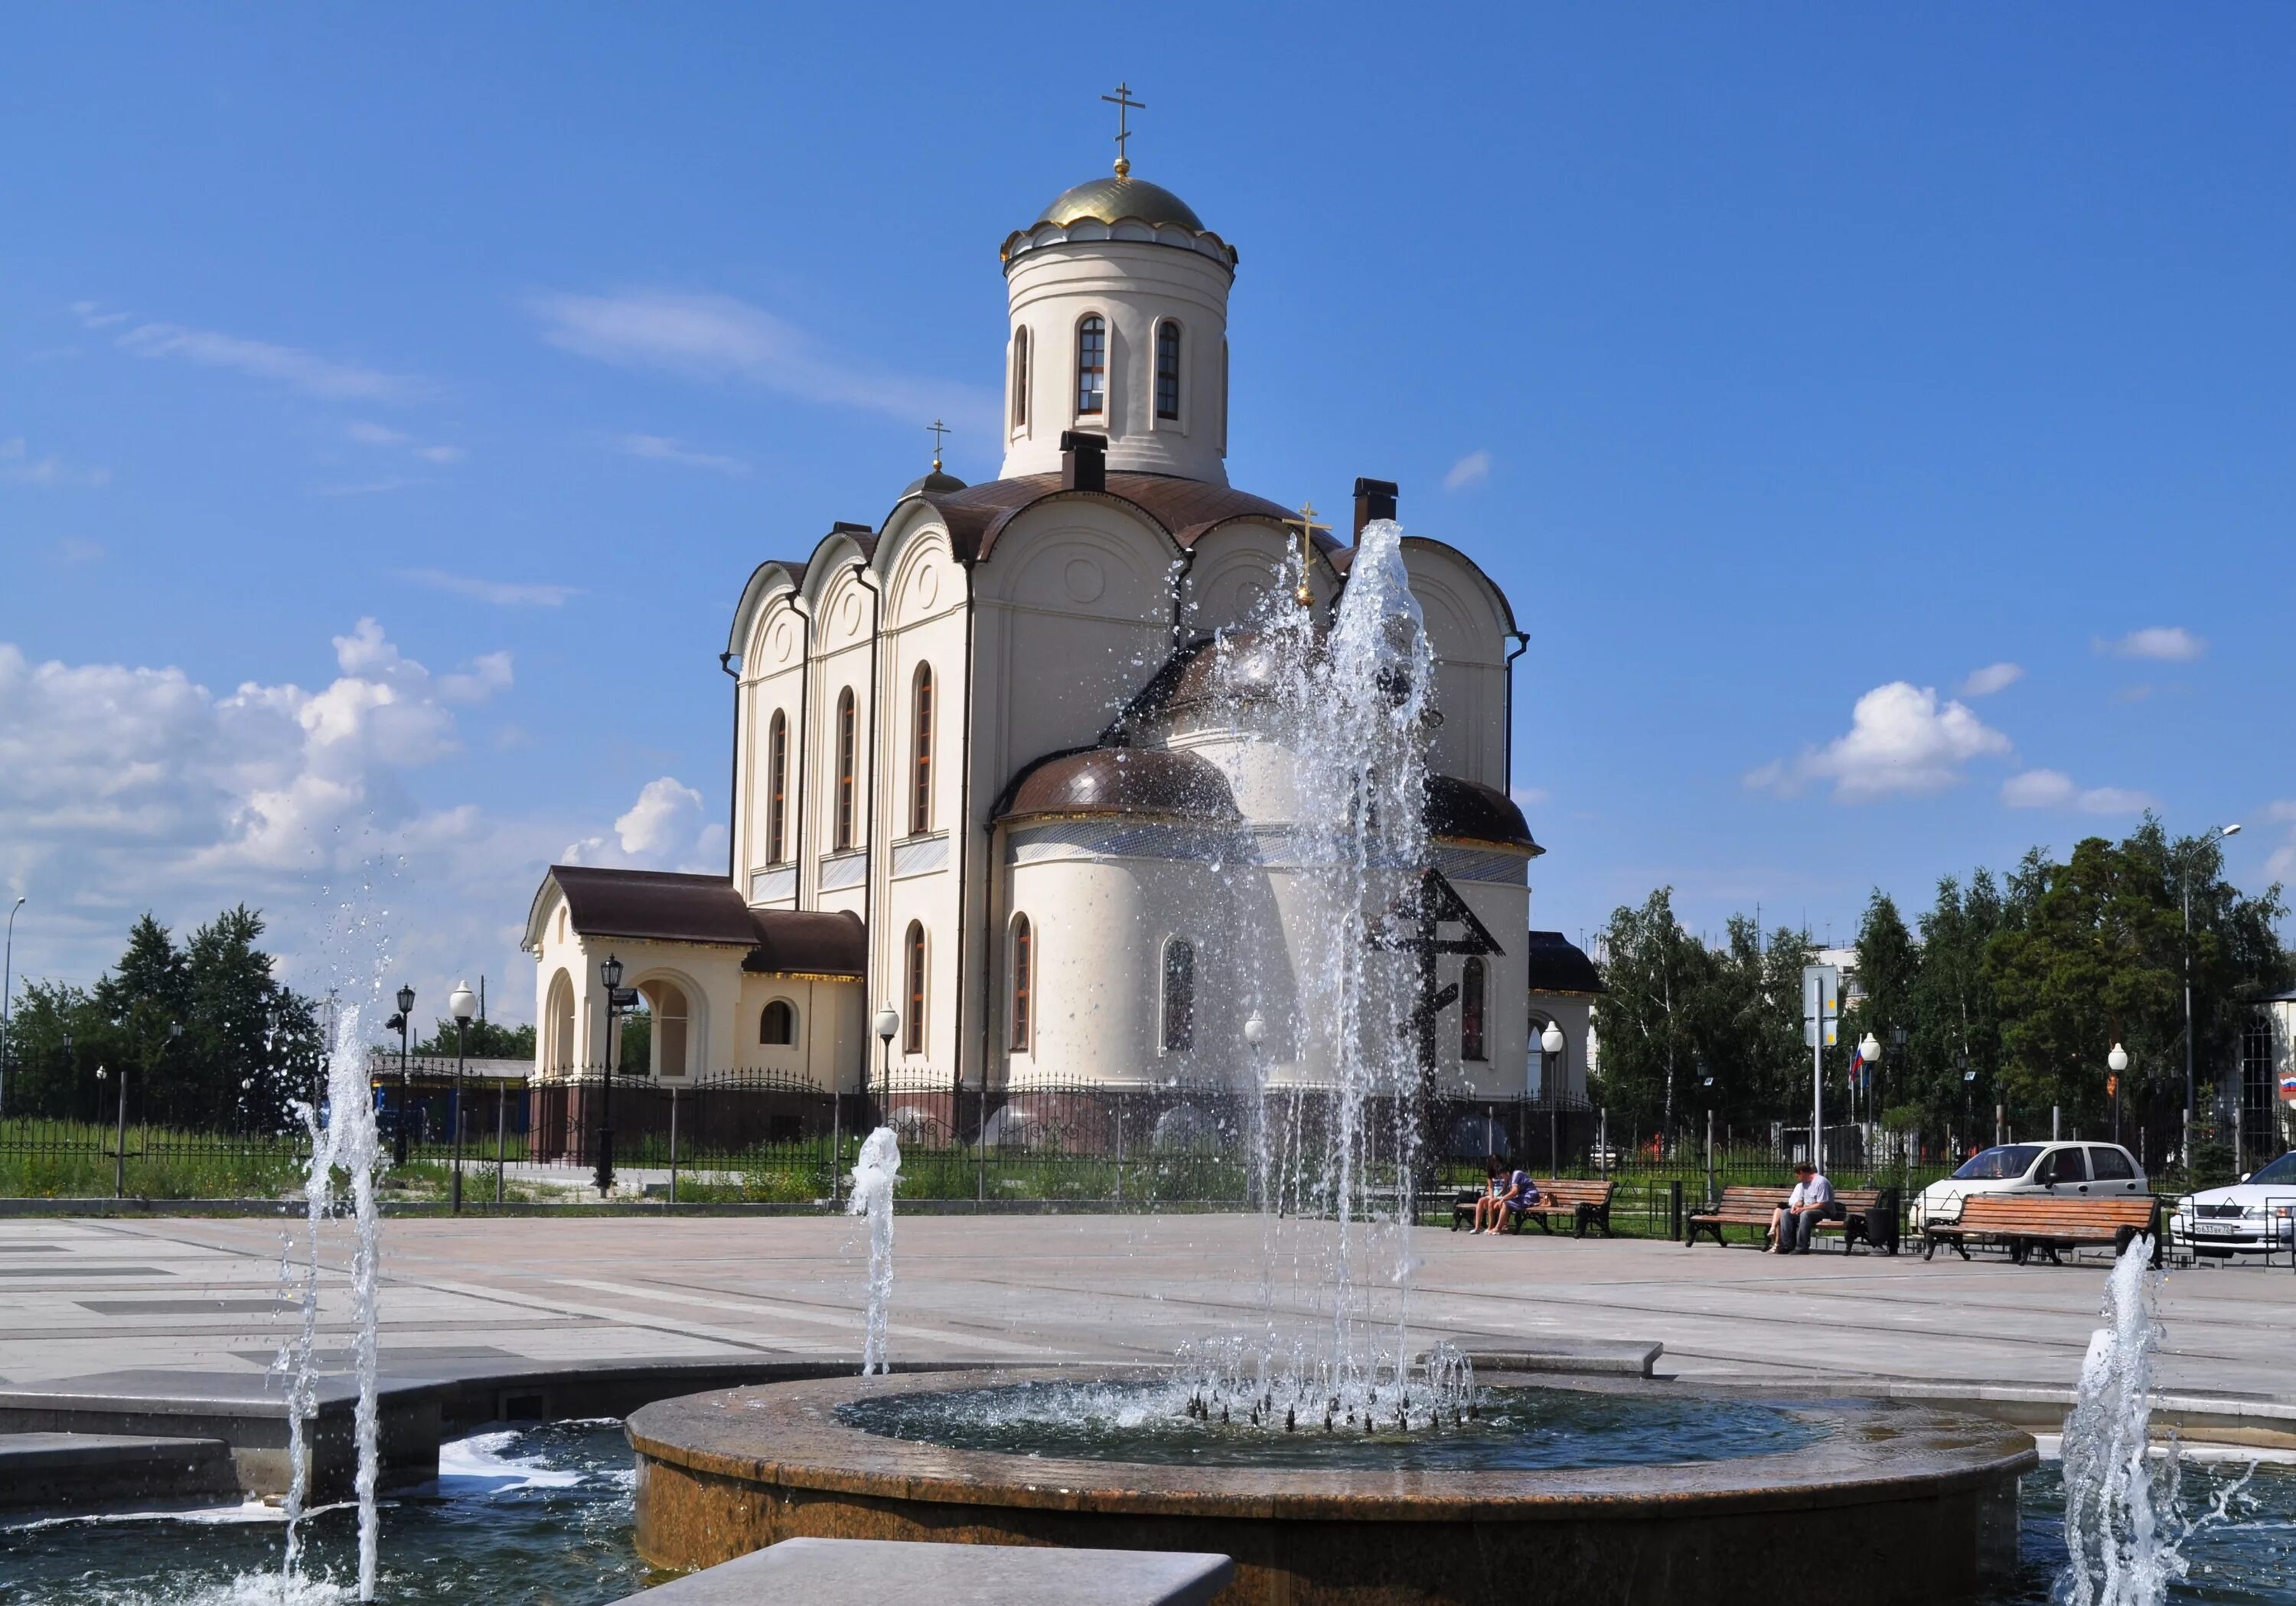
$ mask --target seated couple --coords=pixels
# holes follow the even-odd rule
[[[1483,1195],[1475,1202],[1474,1231],[1497,1234],[1540,1202],[1539,1190],[1527,1173],[1518,1168],[1508,1172],[1495,1157],[1487,1162],[1487,1182]]]
[[[1829,1181],[1807,1159],[1793,1166],[1798,1179],[1787,1202],[1774,1214],[1767,1248],[1768,1252],[1780,1254],[1808,1253],[1820,1222],[1843,1219],[1844,1208],[1837,1203]]]

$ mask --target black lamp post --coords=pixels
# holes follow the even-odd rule
[[[453,1212],[460,1213],[463,1190],[463,1117],[462,1104],[465,1070],[468,1026],[477,1009],[477,996],[463,983],[450,996],[450,1009],[457,1027],[457,1061],[451,1111],[453,1128],[453,1172],[451,1191]]]
[[[415,1001],[415,992],[410,984],[403,984],[395,995],[399,1013],[385,1025],[398,1028],[401,1037],[401,1072],[394,1126],[393,1153],[395,1166],[405,1167],[408,1162],[407,1105],[410,1092],[409,1036],[412,1009]]]
[[[614,1050],[614,1022],[618,1013],[637,1002],[636,991],[619,986],[625,969],[619,959],[610,954],[601,964],[600,974],[604,993],[605,1025],[595,1182],[603,1198],[609,1197],[614,1182],[613,1136],[611,1117],[611,1091],[617,1067]]]

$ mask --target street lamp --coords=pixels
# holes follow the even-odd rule
[[[12,985],[12,926],[16,914],[27,901],[26,895],[19,895],[11,907],[7,921],[4,960],[0,959],[0,1114],[4,1114],[5,1077],[8,1067],[11,1042]]]
[[[1543,1057],[1542,1072],[1542,1091],[1550,1107],[1550,1166],[1557,1176],[1561,1172],[1559,1155],[1559,1113],[1556,1071],[1566,1046],[1566,1040],[1557,1023],[1550,1019],[1540,1034],[1539,1041]]]
[[[890,1095],[890,1052],[891,1042],[900,1030],[901,1017],[889,1001],[873,1017],[873,1029],[882,1044],[882,1084]],[[870,1092],[865,1070],[863,1092],[865,1109],[869,1101]]]
[[[460,1213],[463,1190],[463,1126],[461,1105],[466,1059],[467,1029],[477,1010],[477,997],[464,982],[450,994],[449,1008],[457,1027],[457,1059],[455,1087],[451,1103],[451,1116],[454,1129],[453,1174],[451,1189],[453,1212]]]
[[[2178,1159],[2188,1174],[2190,1170],[2192,1134],[2196,1103],[2192,993],[2189,879],[2191,855],[2189,852],[2180,856],[2179,874],[2183,926],[2183,961],[2185,1068],[2185,1101],[2183,1144]],[[2240,833],[2243,825],[2235,822],[2215,828],[2207,840],[2220,841]]]
[[[2130,1063],[2130,1058],[2122,1044],[2116,1041],[2107,1055],[2107,1065],[2111,1074],[2109,1092],[2112,1104],[2115,1143],[2120,1140],[2120,1122],[2119,1082],[2120,1075],[2126,1072]]]
[[[395,995],[399,1012],[386,1023],[387,1027],[395,1025],[401,1037],[401,1073],[394,1125],[393,1151],[395,1166],[405,1167],[408,1162],[407,1105],[410,1092],[409,1040],[411,1016],[416,995],[411,984],[403,984]]]
[[[614,1047],[614,1023],[618,1013],[637,1002],[637,990],[620,987],[625,967],[611,953],[599,966],[604,997],[604,1033],[595,1184],[603,1198],[609,1198],[614,1182],[613,1135],[611,1116],[611,1093],[617,1066]]]

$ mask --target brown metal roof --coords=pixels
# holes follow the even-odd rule
[[[565,897],[570,925],[582,936],[696,943],[743,948],[745,970],[860,976],[865,960],[864,927],[850,913],[752,910],[723,876],[699,875],[555,864],[547,872]]]
[[[1531,931],[1526,933],[1529,990],[1533,992],[1602,993],[1606,991],[1590,958],[1560,932]]]
[[[1268,499],[1224,486],[1170,475],[1109,472],[1104,492],[1064,490],[1059,474],[1033,474],[986,482],[953,492],[927,494],[923,498],[946,523],[958,556],[967,562],[987,559],[1001,531],[1021,511],[1054,497],[1095,498],[1128,506],[1145,515],[1185,549],[1218,525],[1241,517],[1280,522],[1298,515]],[[1329,553],[1342,549],[1329,535],[1319,533],[1315,539],[1319,550]]]
[[[1530,836],[1526,819],[1512,799],[1496,788],[1448,775],[1431,774],[1427,780],[1426,823],[1431,834],[1439,838],[1480,842],[1521,848],[1535,855],[1543,852]]]
[[[993,814],[998,820],[1040,815],[1157,815],[1232,824],[1241,817],[1224,774],[1214,765],[1196,754],[1160,749],[1097,747],[1047,755],[1024,769],[1002,795]]]

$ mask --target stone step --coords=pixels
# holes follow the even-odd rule
[[[230,1447],[223,1439],[75,1432],[0,1433],[0,1507],[106,1504],[145,1499],[238,1498],[240,1491]]]
[[[1235,1570],[1228,1557],[1209,1553],[989,1545],[802,1537],[790,1539],[632,1596],[620,1606],[756,1606],[771,1602],[803,1602],[808,1606],[880,1606],[895,1600],[930,1602],[934,1606],[1204,1606],[1230,1582]]]

